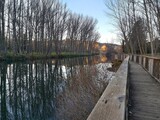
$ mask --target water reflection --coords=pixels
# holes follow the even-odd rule
[[[110,67],[110,63],[104,63],[107,58],[102,57],[102,59],[98,57],[81,58],[67,59],[59,60],[37,61],[31,62],[6,63],[0,63],[0,99],[1,112],[0,117],[4,120],[8,119],[11,120],[73,120],[82,120],[86,119],[88,115],[91,111],[107,84],[108,77],[113,73],[107,72],[107,68]]]

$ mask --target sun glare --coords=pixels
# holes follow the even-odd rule
[[[106,52],[107,51],[107,47],[108,46],[104,45],[101,47],[101,51]]]

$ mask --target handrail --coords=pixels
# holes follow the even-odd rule
[[[144,55],[134,54],[130,54],[131,57],[131,55],[138,56],[145,57],[153,59],[160,59],[160,56],[156,56]]]
[[[109,84],[105,90],[97,103],[89,116],[87,120],[125,120],[126,116],[126,111],[127,101],[127,83],[128,71],[128,67],[129,55],[123,62],[118,70],[115,75],[115,76]]]
[[[145,55],[128,55],[130,56],[130,60],[135,62],[139,64],[147,71],[158,81],[160,82],[160,57],[149,56]]]

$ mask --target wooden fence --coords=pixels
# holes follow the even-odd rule
[[[147,71],[157,80],[160,82],[160,57],[155,57],[143,55],[129,55],[131,61],[133,61],[139,64]]]
[[[156,57],[141,55],[126,55],[122,54],[124,55],[117,55],[116,54],[115,59],[119,59],[124,60],[122,64],[118,70],[116,74],[114,79],[111,81],[107,87],[99,100],[89,116],[87,120],[127,120],[128,118],[127,104],[128,100],[128,71],[129,63],[128,65],[129,60],[133,61],[139,64],[155,78],[160,82],[160,58]]]

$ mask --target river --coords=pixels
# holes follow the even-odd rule
[[[0,65],[0,104],[1,108],[0,117],[3,120],[7,119],[8,120],[85,120],[88,116],[92,110],[108,83],[114,73],[107,70],[111,65],[109,58],[105,56],[94,56],[90,57],[72,58],[58,60],[54,59],[46,60],[28,61],[22,62],[1,62]]]

